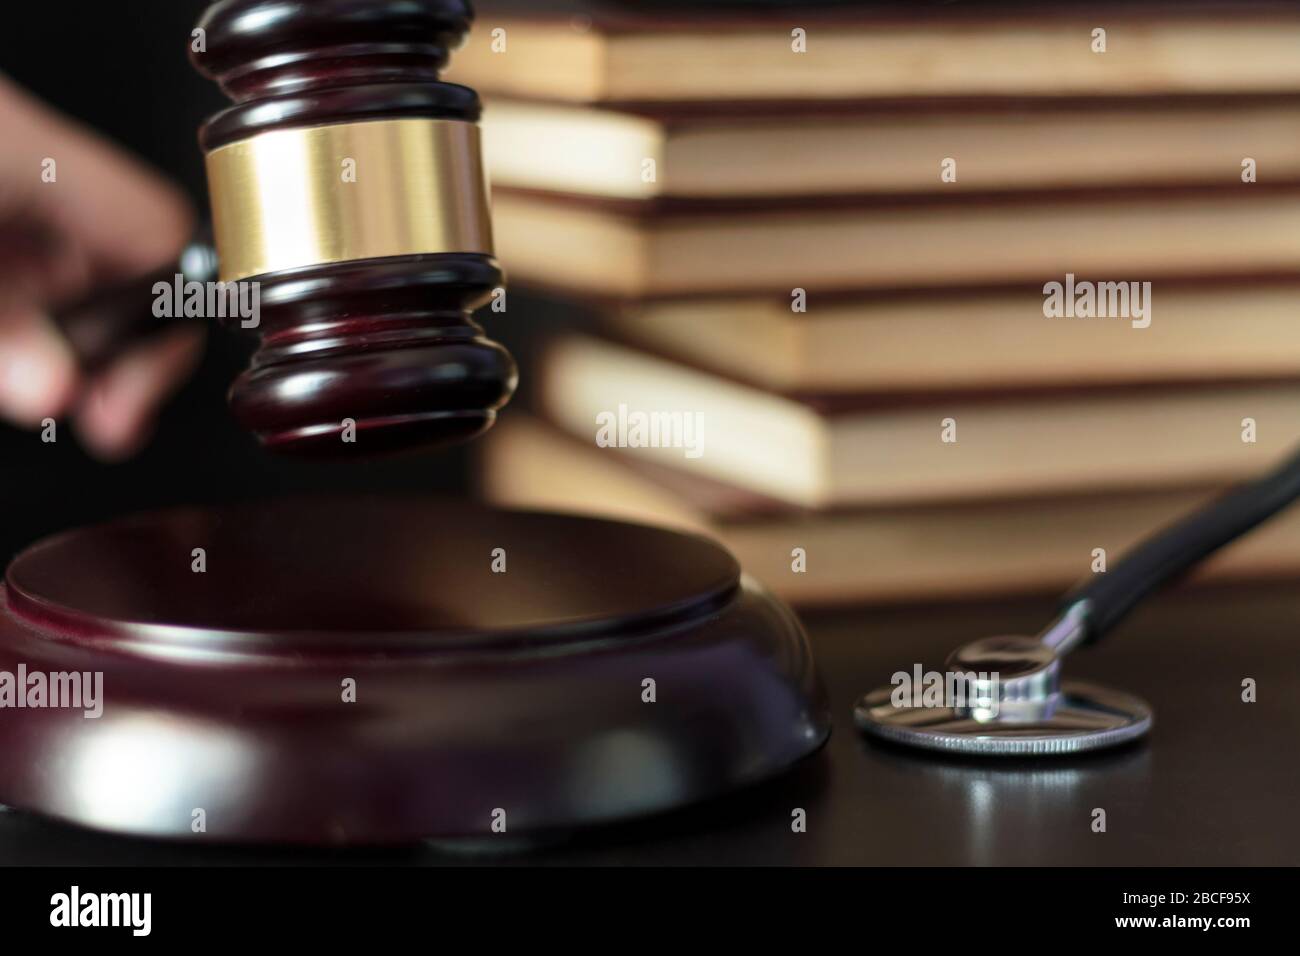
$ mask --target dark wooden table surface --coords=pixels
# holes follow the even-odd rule
[[[287,851],[270,848],[204,847],[116,838],[51,823],[12,811],[0,813],[0,864],[479,864],[910,865],[925,864],[1296,865],[1300,857],[1300,589],[1294,584],[1188,590],[1171,593],[1139,611],[1103,645],[1077,653],[1066,673],[1111,684],[1147,697],[1157,712],[1153,736],[1143,745],[1110,754],[1036,762],[992,763],[933,758],[869,745],[851,727],[851,708],[856,695],[917,662],[938,668],[951,647],[979,635],[1035,631],[1052,609],[1045,602],[858,611],[805,618],[833,701],[836,727],[828,746],[794,773],[751,791],[652,821],[581,834],[528,852],[488,856],[453,854],[428,845],[397,850]],[[1258,682],[1258,702],[1242,703],[1241,683],[1248,676]],[[807,833],[791,832],[792,809],[807,810]],[[1107,831],[1092,832],[1092,812],[1106,809]]]

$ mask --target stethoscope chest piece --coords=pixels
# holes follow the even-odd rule
[[[1075,647],[1095,641],[1110,630],[1147,595],[1300,498],[1300,455],[1298,451],[1268,474],[1230,492],[1138,545],[1107,572],[1096,573],[1066,596],[1062,613],[1037,637],[993,637],[969,643],[950,656],[937,688],[917,666],[912,674],[897,672],[891,685],[863,696],[855,706],[855,722],[866,735],[917,748],[978,756],[1029,756],[1071,754],[1108,748],[1142,738],[1152,727],[1152,709],[1138,697],[1090,684],[1060,681],[1060,659]]]
[[[1056,646],[1041,639],[1022,637],[993,637],[969,643],[950,655],[942,675],[935,674],[928,687],[917,688],[911,674],[901,673],[895,683],[864,695],[855,706],[855,724],[869,736],[897,744],[950,753],[983,756],[1038,756],[1071,754],[1108,748],[1142,738],[1152,726],[1152,709],[1140,698],[1089,683],[1059,681],[1060,661]]]

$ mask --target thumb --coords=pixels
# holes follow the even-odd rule
[[[78,386],[78,369],[76,359],[66,341],[46,314],[31,311],[0,321],[0,415],[23,427],[37,427],[44,418],[58,418],[66,411],[74,399]]]

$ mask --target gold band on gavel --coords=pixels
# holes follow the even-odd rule
[[[215,149],[205,157],[222,281],[232,281],[297,267],[378,257],[447,252],[492,254],[492,237],[477,125],[465,121],[417,118],[359,122],[265,132]]]

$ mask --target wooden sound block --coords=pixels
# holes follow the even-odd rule
[[[0,803],[103,830],[196,840],[380,844],[431,838],[526,837],[667,810],[775,775],[817,749],[829,733],[829,714],[803,632],[789,610],[741,573],[730,553],[705,538],[642,526],[572,516],[492,510],[462,502],[328,499],[148,513],[57,536],[32,546],[11,562],[0,602],[0,680],[31,697],[32,674],[102,672],[101,717],[86,717],[82,709],[6,705],[0,712]]]

